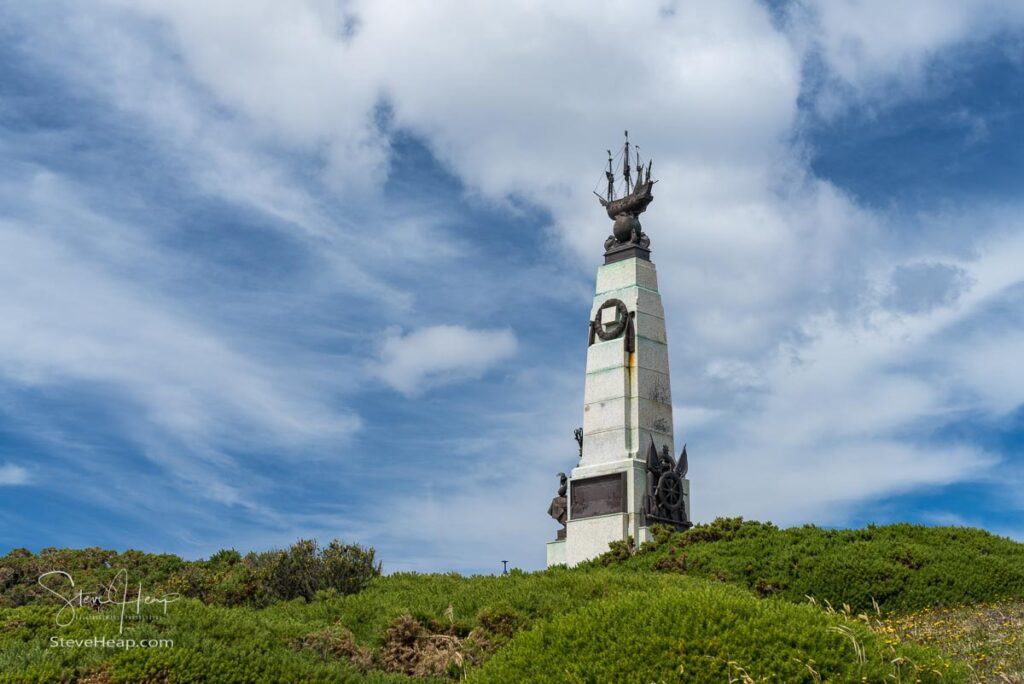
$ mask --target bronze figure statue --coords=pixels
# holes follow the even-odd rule
[[[557,496],[553,498],[549,507],[548,515],[560,523],[563,527],[556,533],[556,540],[565,539],[567,515],[568,511],[567,498],[568,479],[565,473],[558,473],[560,483]]]

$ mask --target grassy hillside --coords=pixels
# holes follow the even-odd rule
[[[638,554],[621,547],[586,567],[492,576],[398,574],[370,579],[363,589],[347,596],[332,588],[294,599],[231,606],[217,605],[218,588],[205,585],[212,600],[184,599],[168,606],[166,617],[125,623],[123,638],[173,638],[172,648],[51,648],[51,638],[118,637],[117,607],[83,608],[70,626],[56,627],[53,597],[29,595],[25,606],[0,608],[0,682],[291,682],[512,681],[761,682],[957,682],[980,681],[1023,681],[1013,668],[1024,660],[1020,644],[993,619],[984,644],[973,636],[976,627],[957,631],[958,647],[934,635],[954,632],[924,625],[938,605],[989,601],[975,612],[1000,610],[989,603],[1010,595],[1021,596],[1022,546],[979,531],[903,526],[836,532],[807,528],[781,531],[769,525],[723,520],[677,536],[664,532]],[[137,555],[135,571],[160,584],[158,568],[174,566],[173,557]],[[23,551],[0,560],[0,576],[15,563],[23,576],[27,557]],[[857,618],[873,596],[888,607],[888,612]],[[851,604],[850,614],[828,610],[825,601]],[[7,571],[8,590],[17,586],[23,600],[28,590]],[[115,565],[101,562],[92,581],[100,581]],[[305,581],[292,562],[285,577]],[[942,615],[958,615],[969,609],[949,607]],[[953,657],[914,642],[944,647]],[[183,568],[165,571],[165,585]],[[987,645],[994,638],[1002,639],[999,651]]]
[[[897,681],[914,682],[967,681],[966,669],[923,649],[901,646],[893,648],[861,624],[843,620],[806,605],[796,605],[777,600],[762,601],[735,587],[700,582],[692,584],[671,584],[655,591],[629,592],[591,603],[578,610],[547,621],[519,636],[480,669],[471,673],[470,682],[554,682],[577,681],[610,682],[734,682]]]
[[[876,603],[885,612],[903,612],[931,607],[978,603],[1024,595],[1024,545],[980,530],[900,524],[853,530],[831,530],[809,526],[781,530],[772,525],[739,519],[720,519],[682,534],[661,530],[656,541],[645,544],[637,554],[608,554],[597,562],[614,565],[624,570],[673,572],[745,586],[761,596],[777,595],[794,602],[804,602],[809,596],[838,608],[847,603],[854,612],[871,611]]]
[[[627,573],[597,567],[582,571],[559,570],[502,577],[462,577],[446,575],[403,575],[380,578],[360,594],[305,602],[301,599],[264,608],[206,606],[194,599],[171,605],[164,620],[126,625],[124,637],[174,639],[174,648],[137,648],[130,650],[48,648],[57,607],[32,605],[0,612],[0,681],[41,682],[82,679],[94,682],[310,681],[406,681],[409,676],[439,682],[469,672],[473,681],[565,681],[575,675],[581,681],[716,681],[724,673],[742,670],[767,681],[813,681],[808,666],[832,681],[881,680],[889,673],[901,673],[906,681],[914,681],[913,671],[924,681],[939,681],[931,671],[950,673],[944,681],[966,681],[965,671],[931,652],[889,644],[865,627],[809,606],[759,600],[745,590],[667,574]],[[80,621],[58,631],[65,638],[88,638],[97,634],[117,636],[117,622]]]

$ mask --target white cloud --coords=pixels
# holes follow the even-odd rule
[[[0,466],[0,486],[6,486],[23,485],[29,483],[30,478],[29,471],[23,467],[12,463],[5,463]]]
[[[899,2],[880,0],[837,0],[817,3],[804,2],[790,12],[790,30],[804,50],[819,55],[827,69],[825,90],[817,95],[819,108],[825,114],[835,113],[851,102],[860,101],[873,106],[920,95],[929,83],[929,68],[936,57],[948,49],[986,40],[993,36],[1024,24],[1024,6],[1013,0],[983,0],[967,3],[954,0],[906,0]]]
[[[665,288],[685,294],[684,309],[705,320],[685,320],[685,328],[707,346],[762,346],[788,327],[811,289],[834,272],[838,252],[846,247],[851,233],[870,224],[839,191],[806,175],[800,156],[787,142],[797,118],[802,56],[754,1],[686,6],[669,15],[652,6],[594,9],[591,3],[510,3],[483,8],[445,2],[425,5],[385,2],[349,3],[344,12],[359,19],[354,35],[339,29],[348,20],[321,3],[291,4],[286,12],[273,2],[134,4],[105,21],[87,20],[86,53],[75,73],[111,62],[105,46],[113,42],[134,59],[115,59],[112,68],[95,68],[91,81],[113,92],[118,104],[154,122],[185,144],[201,181],[230,197],[242,197],[311,231],[322,232],[326,223],[315,204],[291,192],[262,148],[283,145],[314,151],[323,161],[321,180],[350,200],[366,203],[366,180],[379,180],[387,168],[369,157],[386,153],[387,135],[366,136],[378,102],[387,101],[394,125],[418,134],[472,191],[500,201],[513,194],[550,209],[556,234],[588,265],[610,228],[589,192],[602,164],[602,147],[616,145],[627,125],[645,151],[652,153],[661,182],[649,221],[658,260],[687,266],[662,274]],[[368,264],[345,255],[352,236],[368,231],[348,230],[327,246],[352,286],[375,282],[368,295],[408,308],[410,302],[381,279],[362,278]],[[188,71],[179,75],[152,46],[127,30],[136,11],[157,18]],[[199,105],[182,84],[195,82],[232,116],[220,118],[215,107]],[[623,35],[643,36],[642,45],[609,56]],[[92,44],[92,29],[115,37]]]
[[[697,515],[730,512],[789,521],[839,518],[860,500],[976,476],[994,459],[969,445],[923,446],[900,434],[961,409],[964,395],[985,411],[1002,413],[1020,402],[1015,330],[975,344],[956,330],[1019,280],[1018,225],[987,245],[994,221],[976,214],[946,218],[957,247],[893,245],[890,216],[866,210],[833,185],[813,176],[799,139],[807,58],[820,54],[827,82],[820,101],[885,103],[914,95],[941,50],[985,37],[1020,18],[1012,4],[825,2],[794,13],[781,31],[760,2],[687,3],[666,14],[653,5],[525,2],[482,5],[448,2],[279,3],[249,0],[242,2],[114,3],[100,16],[73,14],[68,34],[47,27],[38,37],[41,51],[155,130],[181,153],[202,189],[275,216],[337,266],[329,278],[394,312],[411,308],[415,296],[394,285],[394,273],[431,241],[376,206],[368,225],[336,218],[317,197],[327,188],[347,206],[372,207],[388,170],[389,139],[374,124],[380,104],[387,103],[392,126],[418,135],[472,194],[499,201],[521,197],[551,212],[553,236],[590,270],[609,227],[589,192],[600,173],[604,147],[617,144],[623,127],[655,158],[656,200],[643,222],[651,235],[669,321],[679,437],[690,442]],[[241,425],[264,423],[284,437],[346,422],[304,391],[164,301],[154,303],[119,280],[81,265],[44,237],[12,232],[17,262],[36,263],[69,286],[56,293],[15,271],[13,279],[28,301],[68,314],[51,322],[17,299],[5,303],[41,343],[34,349],[12,333],[6,371],[24,378],[105,377],[137,392],[171,424],[202,429],[211,406]],[[409,396],[439,384],[480,376],[517,351],[512,331],[436,326],[384,337],[372,373]],[[481,477],[455,473],[451,490],[431,503],[422,529],[442,537],[454,508],[498,510],[490,501],[515,501],[544,478],[488,483],[490,495],[480,496]],[[368,240],[387,268],[351,256],[351,238]],[[298,173],[277,157],[281,149],[315,160]],[[539,529],[531,511],[514,513],[507,528]],[[184,360],[171,377],[154,371],[166,357]],[[922,273],[914,264],[944,264],[956,272]],[[935,217],[919,217],[910,229],[936,229]],[[92,322],[116,312],[118,326]]]
[[[386,173],[389,140],[373,126],[381,102],[391,105],[395,124],[421,134],[436,153],[476,189],[496,198],[525,190],[544,203],[558,203],[564,194],[592,200],[576,178],[592,183],[602,152],[594,141],[616,142],[625,121],[665,160],[679,156],[735,160],[769,157],[796,113],[800,58],[784,36],[773,30],[766,11],[753,2],[706,4],[667,16],[654,6],[595,9],[582,0],[555,6],[537,1],[471,8],[462,3],[350,2],[343,8],[320,2],[293,3],[286,7],[260,0],[252,2],[111,3],[104,17],[79,17],[72,23],[84,60],[75,73],[112,94],[120,106],[170,126],[187,141],[197,140],[210,177],[241,175],[244,189],[257,171],[270,181],[274,173],[257,165],[227,164],[217,147],[240,140],[317,151],[324,163],[323,179],[354,200]],[[183,75],[154,48],[160,41],[137,39],[143,29],[173,40],[172,51],[188,69]],[[194,82],[232,116],[225,120],[190,99],[184,87]],[[625,34],[643,36],[643,45],[610,58],[608,48]],[[259,184],[281,203],[271,181]],[[355,33],[339,30],[355,16]],[[132,24],[135,14],[160,21]],[[237,184],[223,183],[222,192],[237,192]],[[214,136],[206,127],[217,121]]]
[[[491,368],[514,355],[517,349],[517,340],[512,330],[474,330],[460,326],[438,325],[421,328],[404,335],[393,331],[385,338],[380,348],[379,361],[373,368],[374,374],[395,389],[407,395],[414,395],[429,387],[471,378],[478,378]]]
[[[965,6],[953,3],[936,12],[930,4],[829,3],[793,14],[786,33],[775,29],[764,7],[754,2],[690,4],[667,16],[652,7],[595,9],[591,3],[509,3],[485,8],[451,4],[351,3],[346,9],[360,19],[354,36],[338,30],[340,19],[318,4],[297,5],[284,12],[270,2],[233,6],[151,3],[148,9],[171,29],[193,78],[258,132],[304,146],[324,145],[325,179],[347,194],[386,169],[378,160],[387,141],[368,128],[372,110],[383,97],[391,106],[394,124],[419,134],[473,191],[499,199],[513,193],[552,210],[556,231],[585,263],[591,263],[608,228],[589,193],[605,145],[614,144],[625,126],[655,159],[658,197],[645,219],[659,264],[672,339],[686,341],[672,350],[678,398],[720,428],[715,445],[762,453],[766,463],[789,464],[793,486],[807,486],[832,453],[848,453],[857,438],[906,468],[885,479],[867,469],[849,471],[848,496],[868,496],[962,474],[986,458],[959,448],[941,468],[920,470],[922,452],[879,436],[941,412],[947,399],[931,378],[889,372],[893,362],[921,352],[931,336],[871,320],[870,278],[886,246],[883,219],[860,208],[837,188],[810,175],[801,149],[788,143],[796,131],[803,61],[816,50],[844,96],[877,100],[917,83],[937,51],[994,30],[1009,13],[1005,5]],[[410,394],[453,378],[479,375],[491,362],[488,349],[450,328],[438,327],[385,339],[375,372],[391,386]],[[886,256],[906,315],[910,286],[900,254]],[[643,47],[608,54],[623,34],[643,37]],[[710,415],[735,424],[741,416],[745,430],[728,429]],[[822,506],[842,494],[822,487]],[[947,310],[952,298],[938,297],[927,304]],[[909,254],[909,265],[930,256]]]
[[[28,226],[0,222],[0,285],[5,293],[0,302],[0,372],[26,385],[45,385],[70,379],[114,385],[143,406],[150,420],[177,434],[215,440],[230,433],[232,440],[250,429],[234,431],[240,425],[259,425],[262,437],[293,441],[315,436],[348,434],[357,424],[351,417],[330,414],[295,387],[287,387],[276,370],[236,352],[223,339],[155,295],[140,291],[137,286],[67,251],[66,246],[42,236]]]
[[[429,451],[430,459],[411,459],[387,474],[392,481],[403,483],[381,493],[380,503],[394,514],[374,517],[364,523],[364,538],[373,539],[388,572],[405,570],[436,571],[440,568],[458,568],[466,572],[494,572],[501,569],[500,559],[508,559],[513,567],[536,568],[544,565],[544,542],[552,540],[559,525],[545,513],[558,487],[557,472],[568,471],[577,463],[577,446],[571,432],[582,418],[582,376],[560,373],[539,365],[522,368],[502,383],[502,391],[460,401],[450,408],[463,416],[472,416],[473,429],[450,435]],[[423,403],[436,411],[434,402]]]
[[[894,270],[891,277],[891,289],[885,303],[894,310],[910,313],[919,313],[926,312],[937,306],[951,304],[970,286],[962,268],[948,264],[936,263],[913,263],[898,265]]]
[[[925,437],[934,427],[968,414],[996,419],[1024,404],[1024,358],[1017,351],[1024,343],[1024,330],[1017,321],[1003,320],[992,326],[989,312],[1019,305],[1024,276],[1008,266],[1024,257],[1019,221],[1011,218],[1012,231],[996,230],[995,236],[978,244],[979,253],[973,259],[945,266],[973,286],[951,299],[941,287],[926,307],[907,307],[891,301],[883,288],[856,316],[842,320],[831,315],[805,320],[801,337],[762,363],[756,397],[695,427],[700,439],[691,439],[691,474],[704,488],[695,488],[695,506],[704,519],[719,515],[755,515],[788,524],[811,520],[841,523],[857,510],[855,502],[907,491],[920,486],[989,480],[995,472],[1007,473],[1003,458],[967,443],[937,443]]]
[[[311,359],[305,354],[268,352],[269,342],[248,331],[242,336],[229,323],[214,321],[209,310],[177,297],[169,283],[197,272],[168,252],[156,249],[147,232],[96,213],[67,180],[41,172],[27,179],[0,179],[0,201],[16,219],[0,221],[0,375],[6,388],[88,394],[122,439],[157,466],[159,474],[146,490],[106,483],[99,490],[118,490],[121,503],[146,508],[155,501],[167,505],[173,498],[150,499],[147,492],[171,482],[199,497],[230,505],[254,506],[252,484],[256,478],[241,474],[231,452],[273,450],[277,460],[310,445],[341,444],[360,428],[360,417],[331,401],[331,396],[350,391],[318,367],[318,383],[309,383]],[[74,436],[53,450],[59,463],[41,463],[40,474],[54,475],[64,465],[92,475],[74,486],[78,493],[108,478],[101,468],[95,471],[86,436]],[[16,426],[30,425],[41,420],[17,401],[5,402],[4,414]],[[46,429],[29,431],[38,439],[49,439],[62,422],[55,418]],[[68,477],[47,477],[48,486],[61,489]],[[94,502],[106,495],[96,492]]]

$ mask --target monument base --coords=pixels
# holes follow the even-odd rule
[[[627,527],[628,515],[624,513],[615,513],[576,520],[568,520],[567,528],[566,564],[571,567],[602,554],[608,551],[610,541],[627,539]]]
[[[547,543],[548,566],[562,564],[572,567],[603,554],[609,550],[609,542],[622,541],[632,538],[636,547],[653,538],[649,526],[660,522],[671,524],[679,531],[690,528],[689,521],[683,526],[654,518],[644,512],[645,487],[646,477],[643,462],[636,459],[625,459],[620,461],[576,468],[571,481],[577,482],[614,473],[622,473],[625,477],[625,511],[621,512],[570,519],[566,522],[565,539]],[[690,521],[689,481],[683,477],[682,483],[685,494],[685,520]]]
[[[575,434],[580,447],[579,462],[567,477],[561,472],[558,505],[553,504],[547,513],[566,526],[565,542],[560,546],[548,545],[548,565],[564,563],[571,567],[608,552],[610,544],[632,540],[637,547],[650,539],[648,515],[673,522],[677,529],[689,520],[689,484],[686,480],[685,458],[675,461],[667,336],[655,265],[650,261],[649,240],[633,226],[624,240],[619,230],[606,242],[605,265],[599,266],[590,316],[582,425]]]
[[[619,261],[623,261],[634,257],[650,261],[650,250],[639,244],[633,243],[627,243],[614,246],[608,249],[605,254],[605,265],[611,264]]]
[[[566,565],[566,540],[547,542],[547,567],[551,567],[557,565]]]

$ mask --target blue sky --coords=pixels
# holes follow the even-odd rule
[[[737,514],[783,524],[857,525],[895,521],[975,525],[1024,540],[1024,225],[1020,217],[1024,142],[1024,11],[1012,2],[671,3],[659,5],[517,2],[470,7],[454,2],[248,2],[0,3],[0,548],[58,546],[131,547],[201,557],[223,548],[264,549],[305,537],[349,539],[376,547],[388,570],[494,572],[504,558],[523,568],[539,568],[555,524],[544,514],[559,472],[575,465],[572,431],[581,422],[587,312],[608,222],[590,192],[624,127],[654,161],[657,198],[645,216],[668,318],[677,443],[688,442],[695,519]]]

